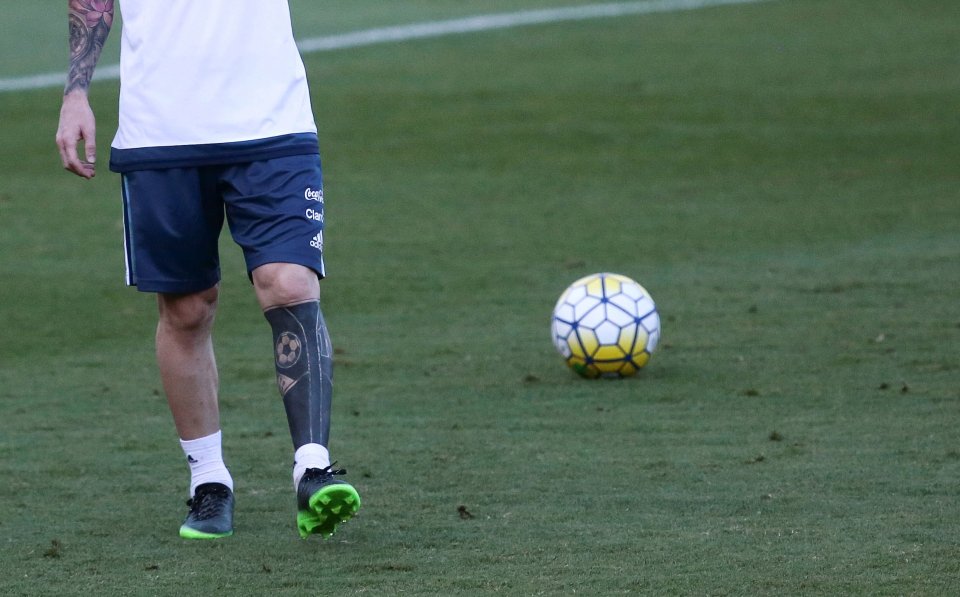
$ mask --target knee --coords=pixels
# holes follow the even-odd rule
[[[309,300],[315,300],[319,298],[319,283],[317,275],[314,271],[306,267],[294,264],[280,263],[272,263],[257,268],[253,273],[253,279],[258,299],[262,308],[266,309],[277,306],[288,305]]]
[[[204,291],[188,294],[158,294],[158,301],[160,324],[180,331],[189,332],[204,332],[209,330],[212,326],[216,311],[219,292],[219,288],[215,286]]]

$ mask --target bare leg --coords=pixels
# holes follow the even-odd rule
[[[212,344],[212,328],[217,304],[218,290],[217,286],[204,291],[190,294],[158,294],[159,320],[156,337],[157,358],[162,382],[178,434],[182,440],[196,439],[216,433],[220,428],[218,404],[218,374]]]
[[[260,304],[261,309],[265,311],[273,307],[290,305],[311,300],[318,300],[320,296],[319,281],[315,272],[308,268],[297,264],[283,263],[269,263],[255,269],[252,274],[257,298]]]

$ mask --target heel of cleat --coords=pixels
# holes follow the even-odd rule
[[[358,492],[350,485],[344,482],[324,487],[309,498],[309,509],[302,509],[298,511],[297,518],[298,531],[303,539],[312,534],[318,534],[325,539],[332,537],[335,533],[339,524],[349,521],[360,510],[361,502]]]

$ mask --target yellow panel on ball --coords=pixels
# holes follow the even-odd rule
[[[618,374],[623,364],[623,361],[614,361],[612,362],[594,362],[593,365],[600,373],[608,375],[613,374]]]
[[[636,353],[632,356],[632,360],[637,366],[641,368],[646,365],[650,358],[650,353],[646,351]]]
[[[591,379],[599,377],[600,373],[593,364],[575,363],[570,366],[575,372],[583,377]]]
[[[599,347],[599,341],[593,330],[584,328],[580,328],[577,333],[579,337],[580,343],[585,354],[585,356],[593,356]]]
[[[629,354],[616,345],[605,345],[600,347],[594,355],[594,359],[598,361],[621,361]]]
[[[566,362],[568,366],[575,370],[586,365],[586,360],[579,356],[573,355],[566,359]]]
[[[645,346],[647,341],[648,336],[645,330],[636,326],[629,326],[622,329],[619,337],[618,344],[625,354],[628,354],[637,347],[641,348]]]
[[[595,297],[600,298],[604,297],[603,282],[602,276],[595,277],[586,284],[586,289],[588,294]]]
[[[607,297],[620,293],[622,280],[618,276],[608,274],[604,276],[605,291]]]

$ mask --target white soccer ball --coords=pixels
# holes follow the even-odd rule
[[[660,319],[655,303],[649,294],[640,284],[626,276],[610,273],[596,273],[577,280],[564,291],[553,310],[551,330],[554,344],[570,368],[586,378],[631,376],[647,364],[659,341],[660,335]]]

